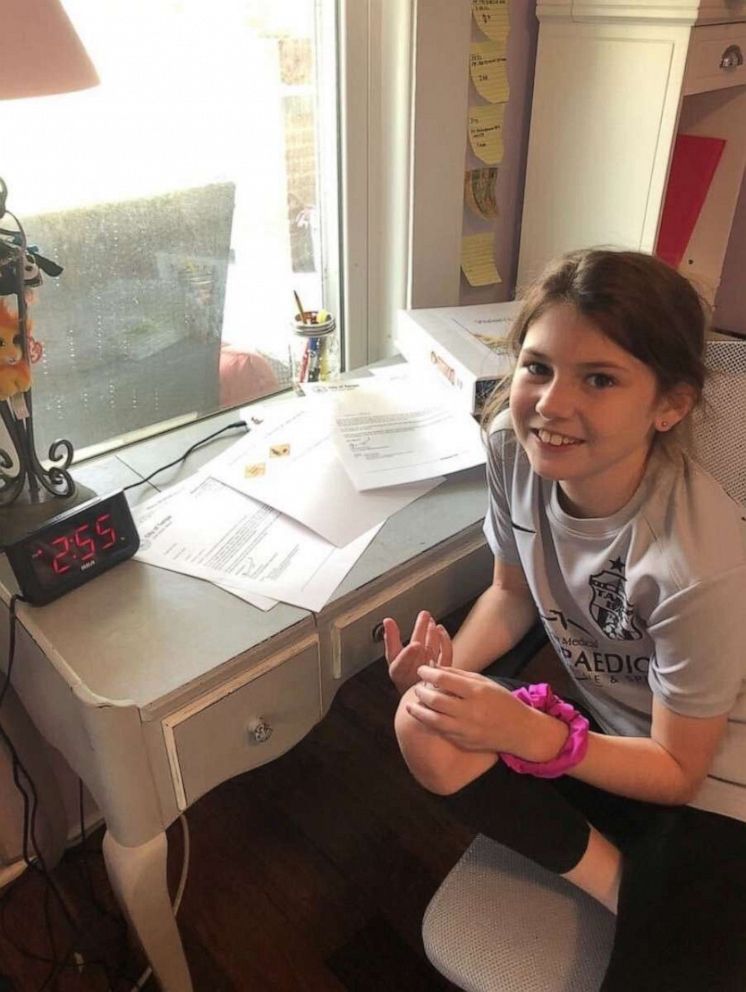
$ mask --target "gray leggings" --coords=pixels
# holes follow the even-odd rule
[[[619,797],[566,776],[553,781],[514,773],[500,762],[460,792],[442,800],[467,825],[558,873],[566,873],[580,861],[588,842],[589,822],[622,850],[623,864],[614,947],[601,992],[744,992],[746,988],[746,823],[689,807],[660,806]],[[521,683],[500,678],[509,688]]]

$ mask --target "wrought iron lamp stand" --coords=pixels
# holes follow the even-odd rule
[[[0,547],[78,502],[76,484],[68,470],[74,455],[73,445],[67,440],[55,440],[50,447],[46,466],[36,454],[33,420],[32,388],[0,402],[0,415],[10,443],[10,451],[3,446],[6,442],[0,436]],[[18,323],[23,360],[30,361],[30,340],[27,301],[26,267],[30,258],[23,226],[6,208],[7,186],[0,178],[0,267],[12,283],[18,306]],[[15,230],[7,230],[4,223],[9,217],[15,225]]]

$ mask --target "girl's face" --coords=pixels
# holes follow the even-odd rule
[[[528,328],[519,356],[511,388],[510,407],[516,433],[536,474],[559,483],[562,502],[568,512],[581,517],[605,517],[617,511],[632,497],[642,478],[655,431],[672,427],[682,416],[660,392],[653,371],[602,333],[595,324],[564,303],[550,308]]]

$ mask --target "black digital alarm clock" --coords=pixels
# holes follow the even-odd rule
[[[22,595],[33,605],[44,605],[95,577],[117,564],[131,557],[139,548],[139,537],[123,491],[106,497],[96,497],[48,520],[32,532],[3,547],[18,582]]]

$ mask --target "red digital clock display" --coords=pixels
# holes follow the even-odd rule
[[[119,538],[115,523],[110,512],[101,512],[91,519],[68,529],[64,529],[56,536],[47,538],[43,541],[37,540],[30,548],[32,565],[39,581],[45,585],[73,570],[83,571],[95,566],[102,556],[119,547]]]
[[[23,595],[34,605],[43,605],[79,586],[133,555],[139,546],[139,538],[124,493],[119,492],[109,496],[95,498],[72,508],[47,521],[33,532],[8,545],[4,549]]]

